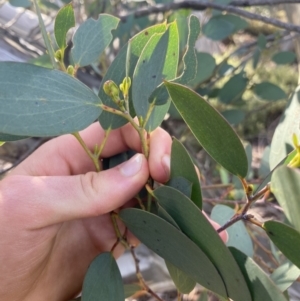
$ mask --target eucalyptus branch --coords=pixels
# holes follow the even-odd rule
[[[165,301],[162,299],[153,291],[151,289],[147,284],[144,279],[140,271],[139,265],[138,264],[139,260],[137,258],[135,254],[133,246],[132,248],[131,246],[130,251],[131,253],[135,263],[136,270],[136,274],[141,286],[142,286],[144,290],[154,297],[156,300],[161,301]]]
[[[120,16],[120,20],[124,21],[130,16],[132,15],[136,18],[159,13],[164,13],[172,10],[187,9],[191,9],[201,11],[209,8],[228,12],[253,20],[261,21],[265,23],[270,24],[276,27],[288,30],[288,31],[292,32],[292,31],[300,33],[300,26],[285,22],[272,18],[267,17],[244,10],[232,5],[224,5],[212,2],[206,1],[195,1],[197,0],[185,1],[184,0],[177,2],[173,2],[166,4],[159,4],[147,7],[140,8],[134,12],[124,16]],[[286,3],[286,1],[282,1],[282,3]],[[300,3],[296,1],[292,3]],[[279,2],[275,3],[279,5]],[[254,2],[257,3],[258,1]]]
[[[232,200],[217,198],[203,198],[202,200],[207,203],[212,203],[212,204],[216,203],[221,204],[227,204],[231,205],[240,204],[245,204],[245,201],[241,200]]]
[[[258,226],[262,228],[262,224],[255,219],[253,215],[249,214],[247,214],[247,212],[252,204],[254,202],[260,198],[265,196],[265,194],[269,194],[270,189],[270,185],[269,183],[262,189],[257,193],[254,195],[252,195],[253,190],[253,186],[248,184],[245,179],[241,178],[242,183],[246,194],[247,200],[246,204],[241,208],[238,213],[234,215],[231,219],[218,229],[217,232],[219,233],[223,231],[235,223],[241,220],[247,221]]]
[[[234,0],[230,2],[229,5],[242,7],[261,6],[270,6],[284,4],[295,4],[300,3],[300,0]]]
[[[73,135],[78,141],[85,151],[89,157],[90,157],[94,164],[97,172],[99,172],[101,169],[99,164],[99,160],[98,156],[92,153],[89,149],[80,135],[79,132],[77,132],[73,133]]]
[[[103,104],[100,105],[100,106],[103,110],[119,116],[121,116],[130,122],[130,123],[137,132],[138,132],[141,142],[143,153],[148,160],[149,154],[149,149],[147,141],[145,137],[145,134],[144,129],[137,124],[128,112],[123,112],[117,109],[109,107]]]
[[[234,218],[231,219],[222,226],[216,230],[218,231],[216,232],[220,233],[225,230],[232,225],[237,222],[246,218],[241,214],[237,215],[232,217]]]
[[[109,129],[105,131],[105,135],[103,140],[97,152],[95,152],[97,157],[99,158],[97,159],[99,159],[102,153],[104,147],[107,141],[109,135],[111,131],[111,128],[109,128]]]
[[[271,251],[266,248],[256,237],[250,230],[249,232],[248,232],[251,237],[253,241],[257,246],[263,250],[273,263],[277,266],[279,266],[279,264]]]
[[[117,237],[117,241],[114,245],[111,250],[112,253],[113,251],[118,244],[119,243],[121,243],[124,247],[126,249],[131,249],[131,247],[127,241],[126,236],[126,229],[124,235],[122,235],[118,226],[117,222],[118,214],[115,212],[111,212],[110,215],[111,215],[111,219],[113,226],[115,232]]]

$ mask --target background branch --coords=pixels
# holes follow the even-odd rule
[[[232,5],[223,5],[206,1],[197,1],[193,0],[191,1],[182,1],[173,3],[163,4],[165,5],[160,4],[142,8],[138,9],[134,13],[123,16],[120,16],[121,20],[124,21],[130,16],[132,15],[136,18],[146,16],[152,14],[163,13],[167,12],[171,10],[186,9],[191,9],[200,11],[209,8],[228,12],[253,20],[261,21],[267,24],[270,24],[276,27],[288,30],[288,31],[292,32],[292,31],[300,33],[300,26],[295,25],[290,23],[283,22],[279,20],[272,18],[267,17],[244,10],[239,8]],[[272,3],[276,2],[276,4],[279,4],[279,0],[273,0]],[[300,3],[300,1],[296,0],[292,3]],[[260,1],[269,3],[272,1]],[[281,1],[281,3],[286,3],[286,1]],[[260,2],[255,0],[255,4],[256,3]]]
[[[234,6],[244,7],[257,6],[271,6],[275,5],[292,3],[295,4],[300,3],[300,0],[234,0],[230,2],[229,5]]]

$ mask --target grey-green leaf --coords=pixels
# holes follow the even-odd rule
[[[174,138],[173,140],[171,152],[170,178],[173,179],[173,178],[182,177],[188,180],[192,185],[192,190],[191,199],[201,210],[202,206],[202,197],[200,183],[198,175],[196,171],[195,166],[189,154],[185,148],[178,140]],[[176,187],[172,185],[168,185],[171,186]]]
[[[117,105],[104,93],[103,88],[103,84],[108,80],[112,80],[118,85],[122,82],[126,75],[125,64],[126,66],[126,58],[128,46],[127,43],[120,51],[117,56],[111,64],[102,81],[99,92],[99,96],[104,104],[114,108],[118,109]],[[130,41],[131,45],[130,50],[130,63],[129,67],[128,76],[132,78],[135,67],[138,60],[146,44],[152,36],[156,33],[162,33],[166,31],[166,24],[159,24],[148,28],[142,31],[133,37]],[[115,129],[127,123],[128,121],[122,117],[104,111],[101,115],[99,120],[103,128],[106,129],[110,128]],[[132,89],[130,89],[129,94],[129,99],[132,99]]]
[[[213,40],[221,40],[240,30],[245,29],[248,25],[248,23],[243,19],[237,16],[228,14],[226,15],[217,15],[212,17],[203,27],[203,34],[207,36],[209,38]]]
[[[248,79],[244,76],[244,72],[235,75],[228,80],[220,91],[219,94],[219,100],[223,103],[228,104],[237,101],[242,95],[246,89],[248,83]]]
[[[188,236],[209,258],[217,269],[225,284],[229,297],[236,301],[250,301],[251,299],[245,282],[239,268],[228,249],[207,219],[193,202],[181,193],[173,188],[165,186],[162,186],[154,190],[154,194],[159,203],[170,215],[173,218],[184,234]]]
[[[270,277],[282,292],[286,291],[298,278],[300,275],[300,269],[294,265],[289,261],[287,261],[287,262],[280,266],[274,270]]]
[[[177,267],[203,286],[219,295],[226,297],[226,291],[222,280],[214,266],[205,254],[189,239],[180,231],[167,222],[153,214],[139,209],[125,209],[120,212],[120,217],[131,232],[143,243],[157,254]]]
[[[2,142],[7,141],[5,142],[11,141],[15,141],[25,139],[29,137],[27,136],[19,136],[6,134],[0,133],[0,141]]]
[[[195,78],[197,71],[197,57],[195,48],[195,44],[197,40],[200,33],[200,25],[199,18],[193,15],[191,15],[189,19],[189,31],[186,51],[183,57],[183,62],[184,66],[182,74],[175,80],[178,83],[182,84],[186,84],[188,83]]]
[[[271,170],[277,166],[293,149],[292,136],[294,132],[300,138],[300,133],[299,124],[300,120],[298,112],[300,112],[300,88],[298,87],[292,96],[287,105],[273,136],[271,144],[270,161],[270,168]]]
[[[84,23],[82,23],[75,33],[72,40],[73,42],[73,47],[71,53],[74,64],[81,67],[89,65],[97,61],[101,54],[110,43],[113,37],[111,31],[116,28],[119,22],[119,19],[113,16],[105,14],[100,14],[97,20],[91,18],[87,19]]]
[[[279,222],[273,221],[266,221],[263,225],[269,237],[272,241],[277,247],[286,257],[288,259],[293,263],[300,269],[300,232],[291,227],[290,227],[285,224]]]
[[[296,59],[296,54],[294,52],[288,51],[283,51],[278,53],[277,52],[274,56],[273,54],[272,61],[273,61],[277,64],[289,64],[293,63]]]
[[[275,101],[286,98],[287,97],[285,92],[278,86],[272,83],[268,82],[261,82],[263,83],[256,84],[254,87],[254,92],[259,98],[270,101]]]
[[[232,125],[236,125],[238,124],[244,120],[246,115],[244,111],[236,109],[230,109],[222,112],[223,117]]]
[[[233,255],[243,274],[247,282],[250,291],[252,296],[252,301],[287,301],[285,297],[278,288],[272,281],[268,275],[249,257],[240,251],[230,246],[230,250]]]
[[[189,28],[188,38],[186,47],[186,51],[184,55],[182,60],[184,67],[181,75],[173,80],[173,82],[181,83],[182,84],[186,84],[190,82],[195,78],[197,70],[197,57],[195,47],[196,40],[197,40],[200,33],[200,24],[199,19],[195,16],[191,15],[189,19],[188,30]],[[148,100],[151,104],[153,102],[157,105],[163,105],[169,100],[169,96],[165,87],[162,82],[151,94]]]
[[[0,133],[22,136],[54,136],[81,130],[85,128],[101,115],[100,100],[95,93],[78,80],[60,71],[56,70],[48,69],[25,63],[3,62],[0,65]]]
[[[194,280],[168,261],[165,261],[167,268],[172,279],[178,291],[184,294],[189,294],[194,288],[196,284],[195,280]]]
[[[116,262],[114,258],[110,252],[106,252],[99,255],[94,259],[89,267],[84,279],[81,301],[101,301],[105,300],[122,301],[125,299],[124,290],[122,279],[119,269]]]
[[[28,8],[30,7],[32,3],[31,2],[30,0],[9,0],[10,5],[17,7]]]
[[[197,63],[196,67],[197,65],[196,75],[195,77],[192,81],[188,83],[188,85],[193,87],[197,86],[212,76],[216,67],[216,64],[215,59],[211,54],[204,52],[198,52],[196,53]]]
[[[75,26],[75,17],[73,7],[71,3],[65,6],[59,10],[55,19],[54,29],[54,33],[56,41],[57,44],[60,49],[65,49],[66,45],[66,35],[69,29],[70,29]]]
[[[149,99],[155,89],[166,79],[172,79],[176,77],[179,52],[179,42],[178,31],[176,22],[172,22],[168,27],[165,33],[153,35],[145,47],[138,61],[133,75],[132,92],[132,99],[134,108],[137,115],[145,118],[150,107],[151,106],[155,105],[155,103],[149,103]],[[168,94],[165,94],[166,100],[169,98]],[[162,102],[160,99],[160,103],[166,103]]]
[[[48,36],[42,15],[40,9],[39,5],[37,0],[33,0],[34,5],[35,7],[36,13],[38,17],[39,23],[39,25],[43,39],[44,42],[48,53],[51,60],[52,67],[55,68],[57,67],[57,64],[54,57],[54,51],[51,43],[50,36]]]
[[[253,257],[253,246],[252,241],[243,222],[240,221],[227,228],[227,232],[229,237],[226,245],[234,247],[238,249],[250,257]],[[223,225],[227,222],[234,216],[235,212],[232,208],[224,205],[215,205],[211,213],[211,219],[217,222],[218,224]]]
[[[300,204],[299,200],[300,190],[300,173],[298,169],[290,168],[286,166],[281,166],[275,170],[272,176],[271,183],[271,192],[275,195],[277,200],[282,208],[288,220],[293,227],[300,232]]]
[[[247,176],[248,164],[244,148],[238,136],[223,117],[206,101],[199,95],[188,88],[181,85],[168,82],[164,82],[177,109],[199,142],[203,147],[216,161],[233,174],[243,177]]]

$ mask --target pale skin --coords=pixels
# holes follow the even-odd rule
[[[109,212],[116,211],[124,206],[129,206],[133,198],[146,183],[149,176],[161,183],[168,181],[171,146],[171,138],[164,130],[158,129],[151,134],[149,162],[142,154],[137,154],[128,162],[109,170],[97,173],[92,162],[73,135],[67,135],[56,138],[43,145],[9,174],[0,184],[0,295],[2,301],[67,301],[80,292],[85,272],[93,259],[102,252],[111,250],[116,241],[116,237]],[[103,159],[130,149],[141,152],[138,134],[129,124],[120,129],[112,131],[102,154]],[[83,139],[91,150],[103,140],[104,132],[97,123],[80,133]],[[114,257],[120,256],[125,249],[119,244],[114,250]],[[130,233],[128,237],[130,244],[137,245],[137,241]],[[226,241],[228,235],[223,231],[221,238]],[[124,232],[124,225],[119,223],[120,230]]]

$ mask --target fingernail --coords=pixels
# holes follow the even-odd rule
[[[137,174],[140,170],[142,165],[143,155],[141,154],[137,154],[128,161],[121,165],[120,170],[123,175],[127,177],[131,177]]]
[[[166,154],[162,157],[162,164],[166,173],[166,174],[169,179],[170,173],[170,155]]]

